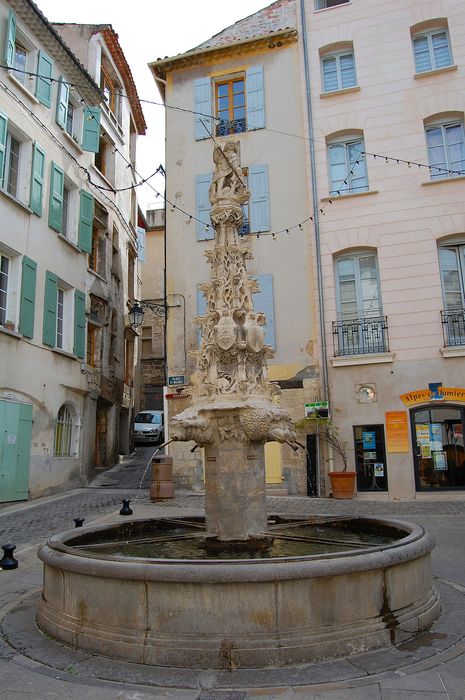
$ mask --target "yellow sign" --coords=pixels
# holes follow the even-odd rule
[[[408,419],[408,415],[406,411],[393,411],[385,413],[386,425],[386,437],[387,451],[392,453],[394,452],[398,453],[409,452]]]
[[[420,390],[409,392],[400,396],[401,401],[408,407],[432,401],[432,392],[428,389],[420,389]],[[465,388],[449,388],[440,386],[438,390],[440,398],[438,399],[434,399],[434,402],[446,401],[457,402],[461,402],[465,403]]]

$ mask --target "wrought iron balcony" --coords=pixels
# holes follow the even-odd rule
[[[465,346],[465,307],[451,307],[451,308],[441,311],[441,318],[443,327],[444,341],[445,347],[456,346]]]
[[[246,131],[246,121],[245,117],[240,119],[230,120],[220,120],[216,128],[216,136],[225,136],[231,134],[237,133],[241,133]]]
[[[373,317],[359,318],[347,320],[335,321],[332,325],[334,356],[346,356],[389,352],[388,324],[386,315]]]

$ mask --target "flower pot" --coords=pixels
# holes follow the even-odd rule
[[[337,499],[351,499],[354,495],[354,491],[356,472],[348,472],[329,472],[333,497]]]

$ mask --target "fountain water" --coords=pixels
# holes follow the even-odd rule
[[[202,668],[262,667],[294,664],[359,652],[403,641],[431,624],[440,612],[440,603],[432,581],[430,555],[434,543],[419,526],[381,521],[320,518],[309,520],[267,518],[263,444],[270,440],[297,446],[290,415],[275,403],[278,390],[267,378],[267,359],[273,353],[264,340],[265,315],[253,309],[253,295],[259,288],[247,275],[246,262],[252,256],[238,235],[249,194],[241,178],[239,141],[227,140],[223,148],[214,148],[215,173],[210,190],[211,219],[215,229],[215,245],[205,253],[211,266],[211,281],[203,287],[207,300],[207,313],[201,320],[203,337],[192,382],[192,406],[171,420],[171,436],[173,440],[192,441],[205,449],[206,519],[134,520],[111,526],[84,528],[53,536],[38,554],[44,563],[44,587],[37,620],[43,631],[78,648],[140,663]]]

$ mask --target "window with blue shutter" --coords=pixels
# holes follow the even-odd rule
[[[94,199],[92,194],[84,190],[80,190],[80,213],[78,233],[78,245],[81,250],[88,253],[92,253],[92,231],[94,211]]]
[[[47,107],[51,107],[52,84],[51,80],[53,68],[53,62],[44,52],[39,51],[38,56],[36,88],[35,95],[38,100]]]
[[[14,12],[10,8],[8,19],[6,39],[5,48],[5,63],[7,67],[12,68],[14,64],[15,49],[16,37],[16,20]]]
[[[89,152],[98,153],[100,146],[100,119],[101,113],[99,107],[87,107],[84,109],[83,128],[82,149]]]
[[[63,203],[64,181],[64,171],[52,161],[51,168],[50,188],[49,201],[49,226],[58,232],[63,234]]]
[[[202,317],[206,315],[207,309],[207,301],[205,296],[202,290],[197,286],[197,316]],[[202,337],[202,330],[200,325],[197,330],[197,344],[200,348]]]
[[[85,359],[85,347],[86,327],[85,304],[85,294],[76,288],[74,298],[74,342],[73,351],[76,356],[82,359]]]
[[[34,333],[35,300],[36,286],[37,263],[24,255],[22,262],[22,272],[21,287],[20,308],[19,331],[24,337],[32,338]]]
[[[249,210],[250,232],[254,233],[267,231],[271,230],[270,219],[269,186],[268,169],[268,165],[255,165],[248,168],[248,183],[251,194],[249,202]]]
[[[275,351],[276,347],[274,310],[273,289],[273,281],[272,274],[261,274],[253,278],[259,282],[260,291],[253,295],[254,312],[261,312],[265,314],[266,318],[266,325],[263,327],[265,336],[265,343],[271,346]]]
[[[212,180],[212,173],[196,175],[195,185],[196,203],[196,221],[197,241],[214,239],[214,231],[210,224],[210,215],[211,205],[209,199],[209,190]]]
[[[42,204],[43,188],[45,169],[45,151],[34,142],[33,148],[30,195],[30,207],[34,213],[41,217],[42,214]]]
[[[265,109],[264,86],[264,73],[262,65],[249,68],[246,72],[246,84],[247,106],[247,130],[265,128]]]
[[[0,113],[0,187],[3,187],[4,176],[5,168],[6,154],[6,150],[8,134],[8,119],[6,115]]]
[[[43,344],[54,347],[56,343],[57,313],[58,283],[58,277],[52,272],[46,271],[45,280],[44,306],[43,315]]]
[[[196,79],[194,85],[194,131],[196,140],[201,140],[209,138],[212,131],[212,120],[210,115],[212,115],[212,91],[210,78]]]
[[[69,95],[69,88],[68,84],[64,81],[64,77],[60,76],[58,84],[57,94],[56,117],[56,122],[61,128],[66,129],[67,123],[67,118]]]

